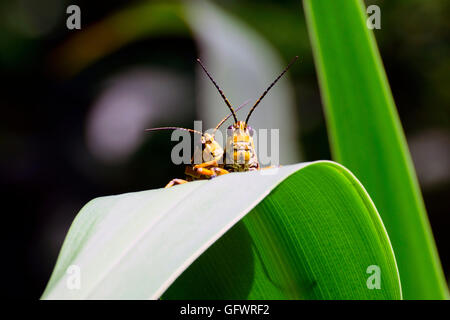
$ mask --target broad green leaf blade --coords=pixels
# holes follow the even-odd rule
[[[257,172],[233,173],[208,181],[193,182],[167,189],[159,189],[94,199],[82,209],[70,229],[63,246],[54,271],[42,299],[157,299],[187,267],[228,230],[257,205],[254,211],[224,237],[234,242],[235,250],[227,250],[229,261],[242,262],[240,276],[216,273],[217,282],[209,283],[215,290],[208,290],[210,296],[253,298],[312,298],[397,299],[402,297],[394,256],[386,232],[372,202],[356,179],[340,165],[329,162],[316,162],[289,166]],[[378,265],[381,270],[381,289],[368,289],[366,282],[370,275],[365,273],[368,265]],[[69,284],[74,274],[66,273],[70,266],[79,266],[81,281],[79,290],[71,290]],[[256,248],[258,259],[244,260],[242,250],[249,249],[249,242]],[[232,292],[220,289],[220,279],[225,280]],[[236,230],[244,225],[248,235]],[[200,279],[191,286],[203,287]],[[218,273],[222,264],[216,260]],[[213,248],[224,243],[220,241]]]
[[[164,295],[165,299],[334,299],[399,299],[401,295],[398,275],[391,247],[380,219],[370,199],[364,190],[347,170],[333,163],[322,162],[307,167],[290,176],[277,187],[241,221],[207,251],[184,273],[180,276]],[[367,268],[374,265],[380,267],[381,290],[367,288]]]
[[[373,199],[387,228],[397,259],[405,299],[441,299],[447,297],[447,289],[411,159],[373,34],[366,26],[365,8],[361,0],[326,0],[316,1],[304,0],[304,7],[316,61],[332,150],[335,160],[349,168],[363,184]]]

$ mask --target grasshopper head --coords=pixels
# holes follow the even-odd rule
[[[214,137],[214,136],[208,133],[204,133],[201,138],[201,141],[202,145],[209,144],[215,142]]]
[[[248,125],[243,121],[238,121],[232,125],[229,126],[227,130],[228,137],[234,137],[233,139],[235,142],[246,141],[248,142],[253,135],[254,134],[254,130]],[[244,137],[249,137],[247,138]]]
[[[254,130],[243,121],[238,121],[232,125],[228,127],[228,133],[226,150],[227,150],[228,163],[232,164],[237,171],[245,171],[249,165],[257,161],[253,139]]]
[[[214,135],[212,135],[208,133],[204,133],[201,138],[203,153],[202,151],[203,157],[203,161],[206,161],[217,160],[219,163],[222,159],[224,151],[223,149],[218,142],[214,139]]]

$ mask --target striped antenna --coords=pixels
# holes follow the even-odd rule
[[[197,61],[200,65],[219,92],[221,96],[232,113],[232,114],[234,118],[235,122],[238,122],[235,112],[230,103],[226,97],[223,92],[212,77],[209,73],[206,68],[203,64],[200,59],[197,59]]]
[[[192,129],[177,127],[157,127],[159,128],[155,128],[145,129],[145,131],[149,131],[166,130],[182,130],[192,132],[198,134],[203,135],[203,133],[199,131]]]
[[[213,136],[214,134],[226,120],[228,120],[231,115],[232,117],[232,114],[229,114],[219,122],[217,126],[215,128],[213,132]],[[250,102],[250,99],[246,101],[235,110],[237,112],[244,107]]]
[[[250,110],[245,121],[245,123],[248,123],[248,121],[252,113],[257,106],[265,96],[268,92],[276,83],[288,70],[291,66],[298,58],[298,56],[295,56],[290,62],[288,65],[279,76],[275,79],[261,96],[256,102],[255,104]]]
[[[155,128],[145,129],[145,131],[149,131],[166,130],[182,130],[191,132],[202,135],[204,134],[199,131],[192,129],[177,127],[157,127],[159,128]],[[213,137],[215,133],[225,121],[229,119],[230,116],[232,116],[232,114],[229,114],[224,118],[219,122],[219,124],[214,128]],[[246,101],[236,109],[236,112],[240,110],[247,105],[250,101],[250,99]]]
[[[185,128],[179,127],[157,127],[159,128],[155,128],[145,129],[145,131],[149,131],[166,130],[182,130],[191,132],[199,134],[203,136],[203,135],[204,134],[199,131],[192,129]],[[215,132],[232,114],[228,114],[225,118],[223,118],[215,128],[214,131]],[[236,113],[238,111],[247,105],[250,101],[250,99],[246,101],[240,106],[236,109]]]

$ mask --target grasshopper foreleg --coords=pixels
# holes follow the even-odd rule
[[[165,187],[165,188],[169,188],[175,185],[187,183],[188,181],[181,179],[172,179]]]

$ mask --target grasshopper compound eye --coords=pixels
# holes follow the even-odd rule
[[[247,130],[248,130],[250,136],[253,136],[254,132],[253,128],[251,126],[247,126]]]

